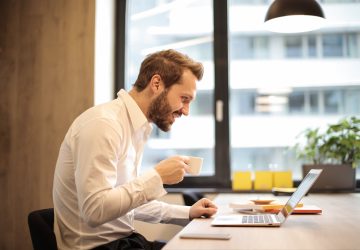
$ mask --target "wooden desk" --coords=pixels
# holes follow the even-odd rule
[[[348,194],[310,194],[302,199],[303,204],[316,205],[323,209],[322,215],[300,215],[296,214],[290,215],[286,222],[279,228],[265,227],[212,227],[210,224],[213,218],[205,219],[194,219],[163,248],[165,250],[198,249],[234,249],[238,250],[245,249],[278,249],[297,250],[306,249],[327,250],[360,249],[360,193],[352,193]],[[234,213],[228,206],[230,201],[238,201],[247,200],[260,196],[263,198],[275,197],[270,194],[220,194],[213,200],[219,207],[218,214]],[[229,233],[233,237],[229,240],[180,239],[179,235],[184,232],[189,233]],[[282,197],[276,197],[277,200],[287,200],[288,196]]]

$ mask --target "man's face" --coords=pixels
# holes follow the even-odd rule
[[[157,96],[151,103],[149,107],[148,114],[148,118],[154,123],[163,131],[167,132],[171,129],[171,125],[174,123],[176,118],[181,117],[181,115],[189,115],[190,102],[195,99],[196,93],[196,77],[189,70],[185,70],[181,78],[179,83],[173,85],[168,89],[166,89]]]

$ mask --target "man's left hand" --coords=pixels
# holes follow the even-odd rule
[[[201,199],[191,206],[189,216],[190,219],[198,218],[203,216],[208,217],[210,217],[217,212],[217,207],[213,202],[206,198],[203,198]]]

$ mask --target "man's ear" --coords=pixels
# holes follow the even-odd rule
[[[156,74],[151,78],[150,85],[151,85],[151,89],[152,89],[154,93],[156,93],[160,91],[161,91],[162,87],[161,86],[161,79],[160,75]]]

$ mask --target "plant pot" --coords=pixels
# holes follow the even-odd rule
[[[322,173],[312,187],[311,191],[323,192],[326,191],[354,191],[356,184],[356,169],[349,164],[319,164],[315,165],[311,164],[306,164],[302,166],[303,177],[312,169],[323,169]]]

